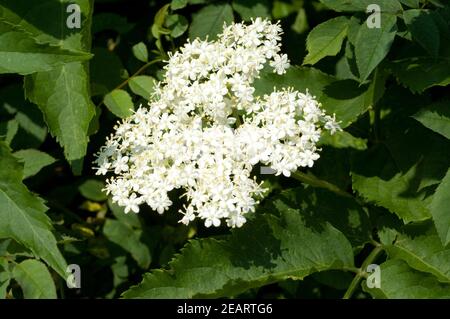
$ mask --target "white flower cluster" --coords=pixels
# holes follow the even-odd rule
[[[111,171],[116,174],[107,181],[106,191],[112,194],[112,200],[125,208],[125,212],[138,212],[140,204],[146,203],[160,214],[170,207],[172,203],[167,193],[174,189],[184,188],[188,206],[181,212],[183,216],[180,222],[187,224],[196,218],[203,219],[206,227],[219,226],[224,219],[229,227],[241,227],[246,221],[245,215],[253,211],[264,190],[251,174],[253,166],[258,163],[270,166],[279,174],[287,175],[301,167],[311,167],[319,157],[316,146],[323,128],[333,132],[340,128],[335,120],[323,112],[313,96],[288,89],[277,91],[262,97],[255,96],[252,84],[267,63],[279,74],[283,74],[289,65],[288,56],[279,54],[281,29],[279,25],[258,18],[248,25],[238,23],[225,27],[218,40],[213,42],[196,40],[189,42],[171,57],[167,65],[164,80],[158,84],[148,108],[140,108],[131,116],[115,127],[115,134],[109,137],[97,156],[96,163],[97,174],[106,174]]]

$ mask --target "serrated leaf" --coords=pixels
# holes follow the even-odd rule
[[[86,198],[95,201],[104,201],[107,199],[107,195],[101,190],[105,187],[104,183],[98,180],[90,179],[88,179],[80,185],[78,189],[79,189],[80,193]]]
[[[419,126],[411,120],[402,119],[394,123],[395,127],[391,128],[390,137],[382,144],[376,146],[363,153],[354,156],[352,168],[353,189],[369,201],[386,208],[400,217],[405,223],[424,220],[432,217],[428,207],[432,198],[426,188],[438,183],[445,173],[450,163],[448,142],[444,139]]]
[[[26,33],[17,31],[0,21],[0,73],[16,73],[25,75],[37,72],[48,71],[56,67],[70,62],[87,60],[92,57],[90,54],[65,50],[60,47],[36,43],[34,39]]]
[[[403,12],[403,17],[408,28],[412,35],[413,39],[429,52],[431,55],[436,57],[438,55],[440,46],[440,33],[439,29],[432,16],[429,10],[411,9]]]
[[[26,95],[32,102],[37,104],[43,113],[46,122],[52,134],[64,148],[65,157],[69,160],[74,160],[79,159],[85,156],[88,140],[87,131],[88,133],[89,124],[95,113],[95,107],[90,99],[86,67],[82,64],[76,62],[67,64],[49,72],[42,72],[31,75],[25,79],[25,83]]]
[[[288,278],[299,280],[314,272],[330,269],[339,269],[353,264],[353,257],[351,245],[341,232],[314,214],[314,211],[305,213],[297,206],[293,208],[281,198],[272,202],[276,210],[269,210],[277,215],[257,213],[254,220],[248,222],[244,228],[235,230],[231,234],[218,239],[210,238],[190,241],[170,263],[168,270],[155,270],[145,275],[141,283],[124,293],[124,298],[185,298],[234,296],[250,288],[258,287]]]
[[[87,52],[90,45],[86,38],[91,36],[89,31],[91,23],[92,0],[73,0],[69,2],[65,0],[42,0],[38,1],[20,0],[2,0],[0,7],[0,19],[7,24],[32,36],[37,42],[42,44],[46,43],[60,46],[65,49],[83,52]],[[67,22],[72,22],[73,11],[67,12],[68,4],[76,4],[79,6],[81,15],[80,23],[81,29]]]
[[[308,35],[306,44],[308,52],[303,64],[315,64],[323,58],[327,56],[335,56],[341,50],[342,44],[347,34],[350,19],[342,16],[327,21],[315,27]]]
[[[446,86],[450,84],[450,72],[447,71],[450,69],[450,60],[445,57],[438,57],[431,59],[428,57],[412,57],[399,60],[396,60],[388,63],[387,67],[393,74],[399,82],[410,89],[414,92],[420,93],[429,88],[435,86]]]
[[[131,115],[134,108],[134,105],[130,95],[125,91],[121,89],[116,89],[104,96],[104,103],[113,114],[121,118],[125,118]]]
[[[406,262],[409,266],[417,270],[433,274],[439,281],[443,282],[450,283],[450,247],[446,248],[443,245],[431,221],[429,221],[419,224],[407,225],[395,232],[396,238],[393,243],[384,245],[384,249],[388,252],[390,259],[401,259]]]
[[[29,259],[15,265],[13,272],[14,279],[18,282],[22,289],[23,293],[25,299],[55,299],[57,298],[55,285],[51,276],[46,266],[41,262],[37,260]]]
[[[354,199],[342,197],[327,190],[308,186],[302,186],[284,191],[276,197],[282,202],[292,207],[299,208],[303,216],[311,218],[313,217],[326,221],[343,233],[355,248],[360,248],[370,240],[372,226],[368,214]],[[269,203],[267,208],[277,210],[277,206]]]
[[[401,299],[421,299],[450,298],[450,285],[448,284],[441,283],[432,275],[414,270],[401,260],[390,260],[381,264],[381,279],[380,288],[368,288],[366,282],[362,283],[362,288],[376,298]]]
[[[142,97],[148,101],[151,97],[152,92],[153,94],[155,82],[156,80],[152,77],[144,75],[139,75],[141,76],[136,76],[131,78],[128,83],[130,88],[132,92]]]
[[[64,149],[64,154],[69,163],[84,157],[86,153],[89,125],[95,113],[95,107],[90,99],[90,90],[88,63],[72,62],[56,68],[48,72],[39,72],[25,78],[26,96],[41,109],[51,133],[58,141]],[[9,4],[7,9],[1,13],[7,17],[9,23],[15,24],[30,33],[39,41],[43,43],[59,44],[64,48],[86,52],[90,52],[91,32],[92,0],[78,0],[71,2],[79,5],[81,13],[81,29],[67,27],[67,4],[64,0],[54,1],[47,0],[37,2],[6,0]],[[27,19],[23,19],[19,12],[27,12]],[[40,19],[44,14],[47,19]],[[40,30],[47,30],[47,33]]]
[[[308,90],[312,95],[316,96],[317,100],[322,103],[322,107],[330,114],[336,114],[337,121],[341,121],[340,125],[344,128],[356,120],[358,116],[365,112],[372,103],[366,96],[368,86],[360,86],[358,82],[351,80],[339,80],[314,68],[302,67],[290,67],[287,71],[287,73],[282,76],[271,73],[263,73],[260,78],[255,81],[256,94],[262,95],[272,92],[275,86],[278,89],[291,87],[302,92]]]
[[[396,0],[360,0],[356,1],[350,0],[319,0],[329,8],[339,12],[354,11],[362,11],[366,12],[368,6],[374,4],[379,5],[381,12],[387,12],[393,14],[397,13],[397,12],[402,10],[401,4]]]
[[[54,163],[56,159],[46,153],[40,151],[35,149],[28,149],[24,150],[21,150],[14,153],[13,155],[21,160],[24,164],[23,179],[33,176],[39,172],[43,168]]]
[[[143,42],[139,42],[132,47],[132,51],[135,57],[139,60],[143,62],[148,62],[148,51],[146,46]]]
[[[397,30],[396,21],[397,19],[395,15],[381,14],[381,28],[369,28],[365,22],[360,27],[355,42],[355,55],[361,82],[365,81],[381,61],[385,58],[389,51],[394,40]]]
[[[15,240],[28,248],[38,257],[46,261],[59,274],[64,277],[66,268],[66,263],[57,246],[55,237],[52,233],[52,228],[50,219],[45,214],[47,208],[43,203],[42,199],[32,194],[25,186],[22,182],[23,174],[23,167],[11,153],[8,147],[2,141],[0,143],[0,238],[11,238]]]
[[[141,240],[142,234],[142,229],[135,229],[128,224],[115,220],[111,219],[107,219],[104,225],[103,229],[103,233],[109,240],[118,245],[131,254],[141,268],[146,269],[149,267],[151,260],[151,254],[148,246],[144,244]]]
[[[432,104],[422,109],[412,117],[415,119],[421,123],[421,124],[439,134],[440,134],[450,140],[450,101],[444,100]]]
[[[450,199],[450,168],[446,175],[436,190],[431,203],[430,210],[433,217],[433,220],[438,233],[443,245],[448,245],[450,242],[450,205],[449,207]]]
[[[195,14],[194,14],[192,18],[192,22],[189,29],[189,37],[192,41],[193,39],[198,38],[204,40],[207,36],[209,40],[215,40],[218,34],[222,32],[223,27],[224,23],[230,24],[234,20],[232,7],[228,4],[222,4],[218,5],[209,5],[203,8]]]

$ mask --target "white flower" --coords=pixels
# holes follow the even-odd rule
[[[274,60],[270,62],[270,66],[271,66],[275,69],[276,73],[280,75],[285,73],[287,68],[289,68],[290,65],[289,60],[286,54],[282,54],[284,55],[276,55],[274,56]]]
[[[334,117],[325,114],[314,96],[287,88],[262,96],[256,96],[253,82],[268,63],[275,73],[283,74],[289,66],[288,55],[280,54],[281,26],[257,17],[250,25],[235,23],[225,27],[218,40],[213,42],[194,40],[170,56],[163,81],[157,83],[148,108],[139,107],[132,116],[115,126],[115,133],[109,137],[97,156],[95,163],[96,173],[103,175],[113,171],[115,175],[107,180],[105,190],[119,206],[125,206],[125,212],[138,212],[141,204],[145,203],[160,214],[169,209],[172,204],[168,194],[174,189],[183,189],[187,204],[182,213],[181,223],[187,224],[198,218],[208,227],[221,225],[223,220],[229,227],[241,227],[247,220],[245,215],[253,212],[265,190],[251,173],[253,166],[259,163],[271,167],[279,175],[289,176],[300,167],[311,167],[319,157],[316,145],[324,128],[332,133],[340,129]]]
[[[134,213],[138,213],[139,211],[139,207],[140,201],[139,197],[138,199],[135,193],[131,194],[128,198],[126,198],[123,200],[125,208],[125,213],[128,213],[130,210],[134,212]]]

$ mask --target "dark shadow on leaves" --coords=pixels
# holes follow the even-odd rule
[[[273,269],[277,266],[274,261],[282,256],[281,245],[281,241],[277,238],[276,238],[270,225],[266,218],[260,217],[246,224],[246,228],[236,230],[230,238],[231,240],[225,244],[230,248],[227,249],[231,252],[230,259],[233,265],[237,267],[242,267],[246,269],[253,267],[262,267],[266,269]]]
[[[58,0],[3,0],[1,5],[15,14],[22,20],[30,24],[43,33],[51,36],[59,40],[64,40],[72,36],[77,33],[81,32],[82,29],[75,28],[71,29],[66,25],[67,19],[72,12],[67,12],[67,8],[72,2],[63,3]],[[83,23],[88,18],[81,13],[81,27],[83,27]],[[16,25],[18,21],[14,21],[13,24]]]

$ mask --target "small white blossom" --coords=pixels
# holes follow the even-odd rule
[[[172,204],[168,194],[174,189],[185,189],[184,197],[187,201],[180,223],[187,224],[198,218],[204,221],[205,227],[220,226],[224,222],[230,227],[241,227],[246,221],[246,214],[253,212],[265,190],[251,173],[253,166],[259,163],[272,168],[279,175],[289,176],[300,167],[312,167],[319,156],[316,145],[324,128],[332,133],[341,129],[333,117],[325,114],[314,96],[287,88],[262,96],[256,96],[253,82],[268,63],[275,73],[283,74],[290,65],[286,54],[279,54],[282,30],[278,23],[273,24],[267,20],[257,18],[249,25],[234,23],[225,27],[217,41],[211,42],[195,39],[170,56],[163,81],[157,83],[148,108],[140,107],[131,116],[114,127],[115,132],[101,149],[95,162],[96,174],[104,175],[112,171],[115,175],[107,180],[105,190],[118,205],[125,207],[125,212],[138,212],[141,204],[145,203],[160,214],[169,209]]]

